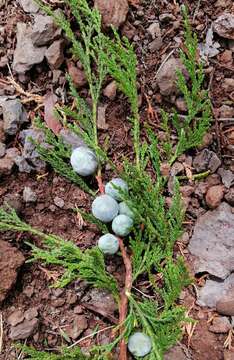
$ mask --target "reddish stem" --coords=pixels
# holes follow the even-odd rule
[[[105,188],[103,183],[102,180],[101,174],[98,174],[96,177],[96,178],[98,185],[99,191],[101,194],[105,194]]]
[[[123,241],[120,237],[119,240],[119,244],[123,260],[125,267],[125,286],[122,292],[120,300],[119,311],[119,319],[120,331],[120,335],[123,335],[125,331],[124,325],[123,324],[126,319],[128,311],[128,301],[129,295],[131,291],[132,285],[132,266],[130,258],[128,255],[124,245]],[[127,346],[124,337],[120,340],[119,348],[120,346],[120,353],[119,360],[127,360]]]

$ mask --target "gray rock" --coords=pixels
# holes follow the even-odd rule
[[[11,328],[10,333],[9,335],[10,339],[15,340],[27,339],[29,337],[34,334],[38,326],[38,319],[35,318],[31,320],[26,320],[22,323],[16,326]]]
[[[94,6],[98,9],[102,16],[102,20],[104,27],[108,27],[112,25],[117,28],[123,24],[125,22],[129,8],[127,0],[95,0],[94,2]]]
[[[170,350],[166,352],[164,356],[164,360],[187,360],[187,358],[184,352],[180,346],[174,346],[174,347],[170,349]]]
[[[39,6],[32,0],[19,0],[19,2],[25,12],[30,13],[37,13],[39,9]]]
[[[162,45],[163,41],[162,43],[162,39],[163,38],[159,37],[153,40],[153,41],[149,43],[149,49],[151,53],[155,52],[155,51],[160,49]]]
[[[98,129],[106,130],[110,127],[109,126],[106,121],[106,114],[107,104],[102,105],[98,106],[97,113],[97,125]]]
[[[65,203],[63,199],[57,196],[54,198],[54,203],[57,207],[62,208],[64,207]]]
[[[10,315],[7,319],[8,324],[12,325],[10,326],[15,326],[22,322],[24,319],[24,315],[22,311],[20,310],[15,310],[14,312],[10,314]]]
[[[19,155],[15,159],[15,163],[18,167],[19,172],[21,172],[32,173],[30,172],[34,170],[34,169],[27,161],[24,157]]]
[[[37,308],[32,308],[28,309],[26,312],[25,310],[24,316],[26,320],[31,320],[37,317],[38,316],[38,312]]]
[[[31,34],[32,32],[30,28],[27,28],[27,25],[24,23],[17,23],[17,43],[15,51],[14,50],[13,69],[17,74],[23,74],[29,70],[33,67],[33,65],[41,63],[43,61],[46,49],[46,47],[41,47],[39,48],[35,47],[31,39]]]
[[[231,274],[230,276],[223,281],[218,279],[208,280],[207,280],[205,285],[204,286],[199,292],[197,303],[199,305],[203,307],[206,307],[215,308],[217,303],[230,289],[234,288],[234,274]]]
[[[112,100],[115,98],[117,90],[117,85],[115,81],[111,81],[104,89],[103,91],[103,95],[107,97]]]
[[[33,203],[37,201],[37,196],[35,192],[29,187],[25,187],[23,191],[23,198],[26,203]]]
[[[66,145],[71,146],[72,150],[80,146],[85,146],[85,144],[83,140],[77,135],[73,132],[71,130],[62,128],[59,134],[61,137],[63,141]]]
[[[25,111],[19,99],[8,99],[4,101],[0,101],[0,106],[2,107],[4,126],[4,130],[6,134],[11,135],[15,135],[17,132],[21,124],[27,122],[27,116]]]
[[[1,158],[0,159],[0,175],[10,175],[12,171],[13,167],[15,163],[15,160],[18,154],[18,150],[15,148],[11,148],[7,150],[5,156]]]
[[[160,24],[157,22],[152,23],[147,29],[147,32],[151,35],[152,39],[159,38],[163,37],[162,36],[161,33]]]
[[[52,17],[38,14],[40,15],[35,15],[34,19],[34,23],[30,37],[33,45],[39,47],[37,46],[42,46],[50,44],[50,43],[61,35],[61,29],[58,29],[53,20]]]
[[[220,333],[224,334],[228,332],[232,329],[232,326],[228,318],[224,316],[218,316],[220,317],[215,317],[212,322],[212,324],[213,325],[209,326],[209,331],[213,332],[214,333],[220,334]]]
[[[94,288],[89,291],[89,292],[82,300],[83,302],[90,301],[88,302],[98,308],[100,308],[104,311],[110,314],[113,314],[118,308],[118,307],[112,295],[112,294],[107,291],[99,289]]]
[[[212,275],[222,279],[225,279],[234,269],[234,214],[231,207],[227,203],[222,203],[216,210],[207,212],[199,218],[195,226],[193,235],[188,246],[190,253],[196,257],[195,264],[195,273],[207,272]]]
[[[184,76],[188,79],[188,74],[184,66],[180,60],[176,58],[172,57],[166,61],[159,71],[156,78],[156,81],[159,87],[161,95],[168,96],[174,94],[178,94],[179,90],[177,84],[176,85],[177,79],[177,71],[179,70],[183,72]]]
[[[232,206],[234,206],[234,187],[230,189],[225,196],[225,200]]]
[[[222,86],[226,92],[230,92],[230,94],[233,90],[234,92],[234,79],[232,78],[225,78],[223,81]]]
[[[212,174],[213,173],[218,169],[221,164],[221,161],[216,154],[216,153],[207,149],[204,149],[195,157],[193,162],[193,166],[197,172],[201,172],[203,171],[210,170]]]
[[[216,310],[221,314],[229,316],[234,316],[234,287],[231,288],[227,290],[225,294],[217,301],[216,306]]]
[[[64,52],[63,54],[64,46],[65,44],[63,39],[59,39],[59,40],[54,41],[45,52],[45,56],[51,69],[57,69],[61,66],[64,61]]]
[[[0,158],[1,158],[5,155],[6,151],[6,145],[4,143],[0,142]]]
[[[163,13],[159,15],[159,18],[160,22],[168,22],[176,20],[175,16],[173,14],[169,13]]]
[[[21,172],[30,172],[33,170],[40,171],[45,169],[46,165],[46,163],[42,160],[41,160],[39,155],[37,151],[36,150],[36,145],[32,143],[31,139],[32,139],[47,148],[49,148],[49,145],[45,143],[45,137],[43,131],[37,129],[31,128],[30,128],[20,132],[19,139],[22,143],[23,147],[22,155],[16,158],[16,161],[15,161],[19,168],[20,173]]]
[[[52,75],[53,73],[53,77],[52,82],[54,84],[58,83],[60,78],[62,75],[63,74],[61,70],[53,70]]]
[[[223,15],[219,16],[213,24],[213,30],[220,36],[224,38],[234,40],[234,14],[228,13],[224,13]]]
[[[221,177],[223,185],[227,188],[229,189],[233,184],[234,186],[234,173],[232,171],[223,169],[224,168],[220,168],[218,171],[218,173]]]
[[[83,315],[76,315],[71,326],[65,327],[65,331],[69,337],[75,340],[81,335],[83,331],[87,329],[88,325],[88,323],[86,317]]]

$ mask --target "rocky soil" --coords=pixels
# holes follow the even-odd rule
[[[165,360],[234,360],[233,328],[234,324],[234,91],[234,6],[232,0],[204,0],[199,2],[188,1],[191,23],[199,38],[199,53],[205,63],[206,83],[213,106],[213,126],[205,137],[202,146],[180,157],[171,170],[171,175],[194,174],[210,170],[209,175],[199,180],[185,180],[180,186],[186,211],[185,232],[174,249],[185,257],[195,283],[182,293],[179,303],[187,306],[189,315],[197,321],[192,325],[185,325],[183,341],[167,353]],[[96,244],[97,232],[95,227],[81,223],[71,210],[77,205],[85,209],[90,209],[90,198],[76,186],[55,174],[38,156],[29,138],[33,137],[43,143],[45,139],[42,132],[33,127],[34,116],[39,114],[56,133],[60,133],[67,142],[76,147],[78,139],[62,128],[51,115],[54,104],[70,102],[65,74],[70,74],[77,88],[84,96],[88,96],[87,83],[80,63],[73,60],[69,51],[69,43],[50,18],[41,12],[33,0],[0,0],[0,203],[9,203],[25,221],[47,232],[57,234],[67,239],[71,239],[83,249]],[[16,340],[25,341],[39,349],[50,350],[62,344],[68,346],[77,340],[90,335],[97,326],[101,329],[113,324],[116,319],[116,305],[108,293],[89,288],[84,282],[78,280],[64,289],[54,289],[49,287],[62,271],[55,267],[46,268],[38,263],[27,263],[31,252],[24,241],[29,240],[39,244],[38,239],[20,234],[6,233],[0,235],[0,360],[12,360],[20,358],[19,353],[13,346]],[[183,37],[183,30],[180,5],[185,2],[164,0],[115,1],[95,0],[95,4],[103,14],[104,29],[112,23],[134,44],[138,58],[139,103],[142,122],[148,121],[155,126],[158,136],[163,135],[159,122],[160,108],[172,109],[177,108],[182,117],[186,112],[186,106],[175,85],[176,68],[184,69],[178,57]],[[109,140],[109,152],[117,166],[121,166],[119,154],[132,154],[132,145],[129,124],[127,120],[128,108],[124,97],[117,92],[115,81],[107,80],[98,111],[98,124],[101,141]],[[88,347],[94,343],[103,344],[108,341],[110,330],[105,330],[95,338],[89,337],[79,342],[82,347]],[[55,11],[64,11],[70,16],[68,9],[59,1],[52,1]],[[108,264],[112,272],[121,275],[119,260]]]

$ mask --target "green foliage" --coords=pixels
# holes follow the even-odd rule
[[[174,307],[160,312],[160,308],[155,300],[145,300],[141,301],[137,300],[134,296],[130,296],[129,300],[131,309],[129,317],[131,316],[132,318],[130,322],[135,325],[135,328],[142,328],[143,332],[150,336],[152,340],[152,352],[144,359],[151,360],[163,360],[163,354],[181,338],[182,334],[181,328],[181,324],[185,321],[185,309],[178,307]]]
[[[71,93],[75,101],[75,109],[70,109],[66,107],[59,109],[62,113],[72,118],[76,121],[73,125],[73,129],[83,137],[87,145],[94,149],[101,162],[103,154],[105,159],[107,157],[98,144],[97,123],[97,109],[103,81],[107,74],[107,67],[102,55],[104,47],[106,46],[106,37],[101,30],[101,18],[100,14],[96,8],[91,9],[86,0],[65,0],[65,3],[69,6],[79,28],[80,36],[78,38],[73,31],[69,20],[62,13],[55,12],[41,0],[35,0],[48,15],[52,16],[56,24],[64,31],[66,36],[72,45],[72,51],[74,59],[79,60],[82,64],[89,87],[89,91],[92,101],[91,109],[86,101],[79,96],[70,78],[69,81]]]
[[[21,346],[16,346],[21,349],[24,354],[27,355],[26,360],[32,359],[33,360],[73,360],[71,359],[78,360],[87,360],[91,358],[89,356],[85,356],[78,347],[72,348],[74,349],[61,348],[58,354],[51,353],[42,351],[38,351],[35,349],[31,347],[25,345]]]
[[[39,259],[46,264],[51,264],[61,266],[64,270],[63,276],[53,285],[56,287],[63,287],[72,281],[78,278],[82,279],[94,287],[101,288],[111,291],[115,298],[118,299],[118,289],[116,281],[113,277],[106,272],[104,258],[100,250],[96,247],[82,251],[71,241],[66,241],[56,235],[50,234],[46,234],[32,227],[21,220],[13,209],[7,208],[9,209],[0,208],[0,231],[12,230],[19,232],[26,232],[38,236],[43,239],[44,248],[39,248],[32,244],[27,243],[32,249],[32,259],[29,261],[34,261]]]
[[[181,122],[177,113],[175,113],[172,119],[173,124],[178,133],[178,141],[173,154],[169,160],[170,165],[176,160],[176,158],[189,149],[197,146],[201,144],[202,140],[210,125],[211,117],[211,104],[209,99],[208,92],[203,89],[204,78],[203,63],[197,59],[198,41],[196,34],[193,34],[191,28],[186,7],[183,7],[185,35],[185,43],[184,43],[186,51],[180,51],[180,57],[189,75],[191,86],[187,86],[187,81],[181,70],[177,72],[178,78],[177,85],[183,95],[187,109],[187,114]]]
[[[87,145],[94,149],[99,159],[100,165],[109,160],[105,150],[99,147],[96,124],[98,103],[103,82],[107,74],[111,75],[130,103],[132,130],[136,162],[125,160],[121,176],[129,184],[129,193],[119,191],[122,197],[134,214],[134,229],[129,240],[133,270],[133,288],[129,298],[128,315],[124,324],[126,341],[134,329],[140,328],[152,338],[153,350],[145,359],[150,360],[161,360],[165,351],[181,337],[181,324],[185,319],[185,309],[178,306],[176,302],[181,291],[190,281],[183,259],[174,259],[173,252],[174,244],[183,232],[184,211],[182,206],[178,180],[174,179],[173,195],[170,206],[166,202],[167,178],[161,175],[161,165],[166,162],[170,165],[185,151],[200,144],[210,122],[210,104],[207,92],[203,90],[204,75],[202,65],[196,60],[197,38],[191,31],[186,10],[184,10],[185,36],[185,52],[181,52],[181,58],[190,77],[189,86],[182,72],[178,72],[178,86],[184,97],[188,110],[183,123],[176,112],[172,116],[163,110],[161,126],[165,134],[164,140],[158,140],[153,130],[146,124],[147,139],[142,143],[140,136],[140,118],[138,110],[137,75],[136,70],[137,60],[132,46],[126,38],[121,39],[114,29],[112,40],[101,32],[101,17],[96,9],[90,9],[87,0],[66,0],[79,27],[80,37],[76,37],[68,20],[63,15],[55,13],[40,0],[36,0],[45,11],[54,18],[56,22],[64,31],[71,43],[74,57],[81,62],[89,85],[89,91],[92,101],[91,106],[81,97],[68,77],[72,97],[74,98],[74,108],[66,107],[58,109],[58,114],[72,131],[83,138]],[[0,209],[0,230],[25,231],[41,237],[44,245],[43,250],[32,244],[32,260],[40,260],[47,264],[60,265],[64,270],[64,274],[55,286],[65,286],[78,277],[85,280],[91,285],[108,290],[119,300],[117,281],[105,271],[104,257],[96,247],[82,251],[73,243],[62,239],[54,235],[46,235],[21,221],[15,212]],[[46,148],[38,144],[37,149],[42,158],[59,172],[93,195],[94,193],[77,174],[73,172],[68,164],[71,150],[60,139],[44,128],[47,143],[52,147]],[[78,348],[73,352],[77,358],[101,360],[108,359],[109,354],[120,339],[116,338],[112,343],[102,347],[95,347],[90,350],[90,357],[85,357]],[[42,360],[63,358],[72,359],[73,351],[65,354],[63,349],[60,355],[48,355],[28,349],[24,350],[34,359]],[[143,293],[139,288],[139,280],[143,274],[151,286],[150,300],[144,298],[150,295]],[[92,215],[79,211],[84,219],[95,223],[103,233],[108,232],[108,227],[95,220]],[[172,135],[177,132],[177,142],[172,142]],[[163,285],[156,280],[159,274]]]
[[[129,42],[127,38],[125,37],[121,39],[116,31],[113,27],[114,39],[108,39],[107,37],[105,41],[106,45],[101,55],[107,65],[109,74],[115,79],[119,88],[127,97],[131,105],[132,117],[129,118],[133,125],[133,129],[132,130],[135,150],[136,162],[139,169],[140,163],[140,121],[138,110],[137,76],[136,69],[137,64],[137,60],[133,46]]]
[[[31,141],[35,143],[37,152],[44,161],[51,165],[52,168],[58,173],[77,185],[86,192],[94,196],[95,192],[89,187],[82,177],[77,174],[72,168],[70,164],[71,148],[65,144],[60,136],[55,136],[53,132],[49,129],[41,122],[40,118],[36,118],[35,121],[36,126],[44,132],[45,136],[45,140],[47,144],[46,146],[42,144],[36,143],[32,138]]]

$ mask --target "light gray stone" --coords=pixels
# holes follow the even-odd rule
[[[228,13],[224,13],[223,15],[219,16],[213,24],[213,30],[220,36],[224,38],[234,40],[234,14]]]
[[[71,146],[72,150],[80,146],[85,146],[85,144],[83,140],[77,135],[73,132],[71,130],[62,128],[59,134],[61,137],[63,141],[66,145]]]
[[[31,39],[31,29],[27,27],[26,23],[17,23],[17,43],[15,51],[14,50],[13,69],[17,74],[23,74],[32,68],[35,64],[39,64],[43,61],[46,49],[46,47],[41,47],[39,48],[35,47]]]
[[[45,137],[43,131],[37,129],[31,128],[27,129],[20,132],[19,139],[21,142],[23,146],[22,156],[18,157],[17,156],[16,163],[19,167],[19,171],[26,172],[30,172],[33,170],[40,171],[45,169],[46,165],[46,163],[42,160],[41,160],[39,155],[37,151],[36,150],[36,145],[30,140],[32,139],[36,142],[41,144],[44,147],[48,148],[50,147],[45,141]]]
[[[40,15],[35,15],[34,19],[34,23],[30,37],[33,45],[36,46],[42,46],[50,44],[50,43],[61,35],[61,29],[58,29],[53,20],[52,17],[39,14]]]
[[[221,177],[223,185],[227,188],[229,189],[233,184],[234,186],[234,173],[230,170],[228,170],[221,168],[218,171],[218,173]]]
[[[225,279],[234,269],[234,214],[231,207],[227,203],[223,203],[215,210],[207,212],[199,218],[195,226],[193,235],[188,246],[190,253],[196,257],[195,264],[195,272],[198,273],[207,272],[212,275],[221,279]]]
[[[177,84],[177,72],[178,70],[182,71],[187,80],[188,78],[188,74],[185,68],[180,59],[172,57],[166,61],[159,71],[156,78],[156,81],[159,87],[161,95],[168,96],[174,94],[178,94],[179,90]]]
[[[127,0],[95,0],[94,2],[94,6],[98,9],[102,16],[102,20],[104,27],[108,27],[112,25],[117,28],[123,24],[125,22],[129,8]]]
[[[51,69],[57,69],[61,66],[64,61],[64,52],[63,54],[64,46],[64,41],[63,39],[59,39],[59,40],[54,41],[45,52],[45,56]]]
[[[37,201],[37,196],[35,192],[29,187],[25,186],[24,190],[23,191],[23,198],[26,203],[31,203],[31,202],[33,203]]]
[[[10,339],[15,340],[25,339],[33,335],[36,330],[38,326],[38,319],[35,319],[35,318],[31,320],[26,320],[22,323],[14,327],[12,327],[9,335]]]
[[[212,174],[213,173],[218,169],[221,164],[221,161],[216,154],[216,153],[207,149],[204,149],[194,158],[193,165],[196,171],[199,172],[210,170]]]
[[[57,207],[62,208],[64,207],[65,203],[63,199],[57,196],[54,198],[54,203]]]
[[[39,9],[39,6],[32,0],[19,0],[19,2],[25,12],[30,13],[37,13]]]
[[[214,279],[210,280],[207,280],[206,283],[203,288],[199,291],[198,296],[197,304],[203,307],[207,307],[214,308],[216,307],[216,303],[231,289],[234,288],[234,274],[231,274],[228,278],[223,281],[223,280]]]
[[[6,151],[6,145],[4,143],[0,142],[0,158],[1,158],[5,155]]]
[[[160,24],[157,22],[152,23],[147,29],[147,32],[151,35],[152,39],[159,38],[161,38],[161,33]]]
[[[27,122],[27,116],[23,106],[22,105],[19,99],[11,99],[1,100],[0,98],[0,106],[2,107],[3,117],[3,125],[5,133],[9,135],[15,135],[17,132],[21,124]]]

